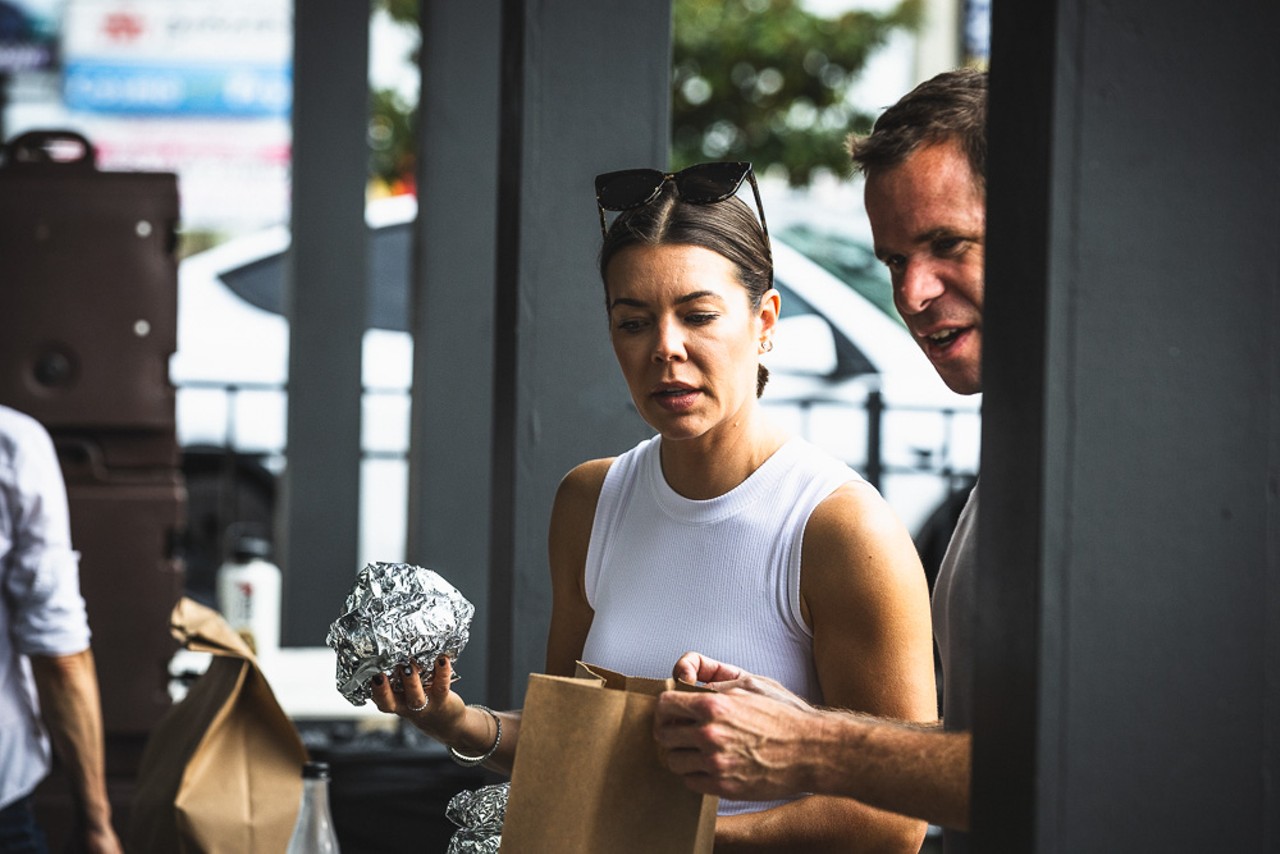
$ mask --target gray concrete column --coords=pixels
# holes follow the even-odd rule
[[[467,681],[459,689],[469,702],[486,702],[490,624],[494,616],[489,605],[489,561],[492,429],[494,370],[495,239],[498,201],[499,71],[501,36],[500,0],[474,0],[468,3],[424,2],[422,6],[421,93],[419,111],[419,211],[416,234],[418,263],[414,276],[414,378],[407,559],[440,572],[477,606],[470,641],[457,666]]]
[[[993,33],[982,502],[975,724],[974,850],[1001,852],[1274,851],[1280,844],[1280,357],[1280,99],[1280,56],[1274,48],[1280,9],[1262,0],[1236,0],[1210,5],[1147,0],[1115,5],[1062,0],[1056,4],[996,3]]]
[[[609,347],[602,286],[594,265],[601,240],[594,198],[593,176],[609,169],[666,165],[669,150],[670,4],[596,0],[569,0],[557,3],[506,0],[503,4],[502,120],[499,155],[490,570],[490,694],[498,703],[521,701],[529,672],[543,671],[550,602],[546,544],[551,504],[560,478],[579,461],[621,452],[649,433],[634,411]]]
[[[366,237],[364,209],[368,167],[368,3],[348,0],[306,0],[295,8],[292,198],[292,252],[286,280],[286,312],[291,325],[287,421],[288,466],[284,478],[284,543],[279,551],[284,564],[283,636],[287,645],[322,645],[329,623],[337,616],[357,569],[360,451],[361,345],[366,319]]]

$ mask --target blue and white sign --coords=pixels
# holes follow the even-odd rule
[[[231,68],[162,65],[158,64],[77,61],[65,63],[64,71],[64,100],[69,109],[101,112],[154,115],[214,115],[252,117],[287,115],[291,104],[292,88],[289,68],[239,66]]]
[[[291,70],[292,34],[291,6],[287,0],[68,0],[64,29],[64,100],[71,110],[138,115],[189,115],[255,117],[288,115],[292,93]]]

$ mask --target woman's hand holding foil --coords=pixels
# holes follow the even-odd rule
[[[393,680],[382,673],[375,674],[370,681],[371,699],[380,711],[395,714],[409,721],[426,734],[448,746],[463,750],[469,747],[480,747],[480,753],[492,742],[491,722],[488,716],[482,713],[475,715],[470,728],[466,726],[469,715],[464,700],[451,690],[452,662],[446,654],[436,658],[432,672],[422,674],[415,661],[403,666],[398,690],[392,686]]]
[[[399,675],[399,690],[393,689],[392,680],[378,672],[370,681],[371,697],[379,711],[397,715],[441,743],[463,754],[484,755],[493,746],[497,734],[493,714],[469,707],[450,687],[453,683],[453,660],[446,655],[435,658],[435,665],[424,679],[415,661],[402,666]]]

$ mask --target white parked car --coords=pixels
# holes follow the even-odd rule
[[[775,277],[784,305],[773,352],[766,357],[773,376],[762,400],[781,423],[816,442],[874,479],[915,536],[927,565],[937,561],[978,463],[980,400],[951,393],[932,369],[888,304],[888,280],[864,247],[845,241],[823,241],[810,232],[783,229],[774,239]],[[283,226],[234,240],[180,262],[178,348],[171,362],[171,378],[177,388],[177,427],[189,489],[188,585],[194,595],[211,595],[216,558],[229,524],[240,523],[270,530],[277,477],[284,463],[288,325],[281,313],[283,263],[290,235]],[[407,264],[416,205],[410,196],[374,202],[369,208],[371,281],[378,283],[363,346],[364,397],[362,439],[360,561],[397,559],[404,554],[412,342],[407,330]],[[791,245],[802,245],[849,284]],[[862,265],[847,263],[850,251]]]

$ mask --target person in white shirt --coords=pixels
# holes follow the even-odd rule
[[[0,851],[44,851],[44,838],[34,819],[30,795],[51,768],[50,739],[72,785],[78,820],[76,830],[81,850],[108,853],[123,850],[112,826],[105,780],[103,730],[97,681],[84,602],[79,592],[78,555],[72,550],[66,491],[52,441],[42,425],[24,414],[0,405],[0,771]]]

